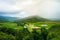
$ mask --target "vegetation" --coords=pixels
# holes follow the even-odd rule
[[[7,22],[3,22],[5,23],[0,23],[0,40],[60,40],[60,24],[56,23],[42,22],[30,23],[26,22],[28,23],[17,23]],[[20,24],[21,24],[21,25],[20,26]],[[37,28],[36,29],[36,27],[37,27]]]
[[[60,22],[55,22],[55,21],[53,22],[49,20],[37,16],[33,16],[34,17],[24,18],[16,21],[12,20],[13,18],[11,20],[9,19],[9,21],[5,18],[5,20],[3,20],[4,19],[4,17],[0,17],[0,40],[60,40]],[[16,19],[15,17],[14,19]],[[11,21],[12,20],[12,21]],[[13,21],[14,21],[14,22]],[[49,21],[49,22],[48,22]]]

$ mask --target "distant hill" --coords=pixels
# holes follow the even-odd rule
[[[51,20],[44,18],[43,18],[39,16],[31,16],[23,18],[12,17],[6,16],[0,16],[0,22],[21,22],[19,23],[24,22],[24,23],[29,22],[33,23],[36,22],[42,22],[49,21],[47,22],[53,21],[55,20]],[[59,22],[59,21],[58,20],[58,22]]]
[[[48,21],[50,20],[37,16],[29,16],[31,17],[27,17],[16,21],[17,22],[43,22]]]
[[[19,19],[14,17],[13,17],[1,16],[0,17],[0,22],[9,22],[10,21],[11,22]]]

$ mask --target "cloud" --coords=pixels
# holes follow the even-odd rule
[[[33,3],[31,2],[33,1],[29,0],[28,1],[26,0],[26,1],[22,0],[0,0],[0,11],[15,11],[19,10],[17,11],[21,10],[27,6]]]
[[[17,17],[22,17],[23,15],[23,17],[31,15],[32,14],[26,14],[28,13],[24,11],[25,9],[23,8],[27,8],[26,7],[31,5],[32,6],[35,2],[31,0],[24,0],[26,1],[22,0],[9,0],[11,1],[7,0],[0,0],[0,15],[6,16]]]
[[[60,19],[59,16],[60,18],[59,14],[60,16],[60,0],[0,0],[0,12],[6,12],[4,13],[6,14],[2,13],[3,14],[0,13],[0,15],[8,16],[17,17],[25,17],[33,15],[37,15],[42,17],[52,19],[56,19],[56,18]]]
[[[45,18],[52,19],[56,19],[56,18],[60,19],[59,17],[60,11],[60,4],[59,0],[44,0],[46,1],[43,0],[41,1],[36,1],[36,4],[32,6],[27,7],[23,10],[26,12],[28,13],[26,14],[30,13],[31,14],[35,14]]]

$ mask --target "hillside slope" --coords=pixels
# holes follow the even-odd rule
[[[33,22],[31,23],[36,22],[43,22],[48,21],[50,20],[37,16],[29,16],[31,17],[27,17],[16,21],[17,22]]]
[[[17,20],[18,20],[18,18],[12,17],[0,16],[0,22],[6,22],[10,21],[11,22]]]

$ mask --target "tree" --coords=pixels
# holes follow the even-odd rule
[[[47,29],[43,28],[41,28],[41,34],[42,40],[47,40],[48,34],[48,33]]]

